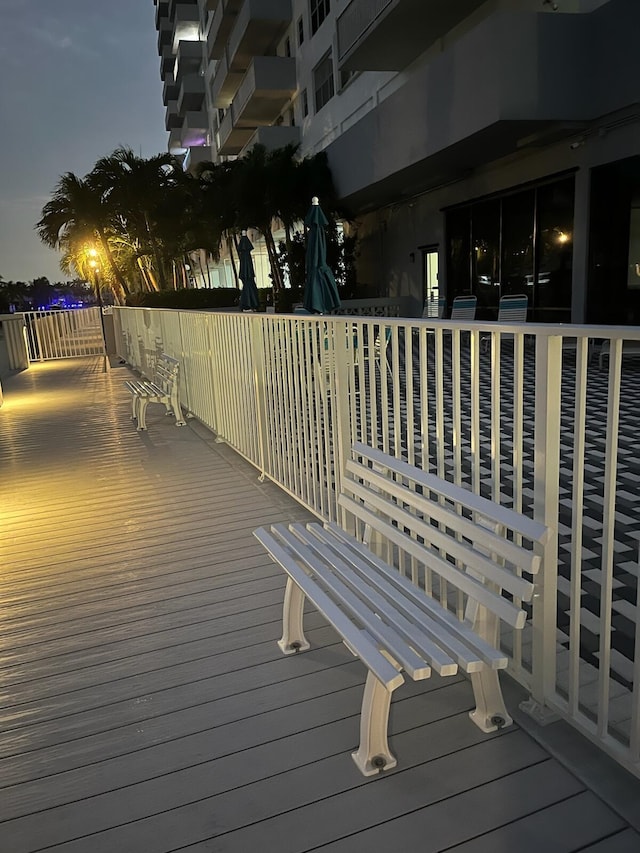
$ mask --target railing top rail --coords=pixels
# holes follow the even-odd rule
[[[457,320],[430,318],[352,315],[305,315],[290,313],[266,314],[260,313],[242,315],[256,322],[274,322],[284,319],[306,322],[320,322],[327,324],[357,323],[404,327],[424,327],[432,329],[461,330],[488,332],[522,333],[537,336],[560,336],[566,338],[604,338],[640,341],[640,326],[632,325],[591,325],[583,324],[523,322],[519,323],[499,323],[495,320]],[[115,310],[160,311],[174,314],[176,309],[114,306]],[[181,310],[180,313],[199,314],[217,314],[242,313],[239,308],[237,311],[193,310]]]

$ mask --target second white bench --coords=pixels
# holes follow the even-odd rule
[[[146,409],[149,403],[160,403],[165,405],[166,414],[174,414],[176,421],[175,426],[184,426],[186,422],[183,418],[179,400],[179,361],[163,353],[158,358],[155,369],[154,379],[150,381],[145,379],[125,381],[125,385],[132,395],[132,419],[137,421],[137,427],[138,431],[146,430]]]

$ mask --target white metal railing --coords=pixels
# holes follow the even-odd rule
[[[105,354],[105,345],[100,317],[100,309],[96,307],[81,309],[30,311],[19,314],[25,324],[29,359],[33,361],[67,358]]]
[[[335,519],[342,470],[354,439],[362,440],[546,523],[556,534],[545,548],[544,566],[528,625],[520,638],[506,631],[501,636],[513,676],[529,690],[536,704],[560,714],[636,774],[640,776],[640,613],[637,588],[640,532],[636,404],[640,391],[640,328],[481,323],[385,318],[190,312],[116,308],[114,314],[119,355],[143,373],[162,349],[182,361],[182,404],[268,477],[322,518]],[[596,341],[605,341],[609,359],[600,369]]]

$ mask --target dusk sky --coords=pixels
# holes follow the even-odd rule
[[[151,0],[0,0],[0,142],[0,274],[4,279],[29,281],[43,275],[54,281],[66,278],[59,269],[59,254],[43,246],[33,228],[60,175],[70,171],[83,178],[101,156],[107,155],[120,145],[132,148],[136,154],[146,157],[166,151],[168,137],[164,127],[164,111],[155,25],[155,7]]]

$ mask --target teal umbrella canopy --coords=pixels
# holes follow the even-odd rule
[[[326,236],[325,229],[328,222],[319,204],[319,199],[315,196],[312,200],[312,205],[305,218],[305,225],[307,230],[305,267],[306,275],[303,303],[304,308],[313,313],[327,314],[340,307],[340,301],[334,276],[326,260]]]
[[[248,310],[257,309],[259,302],[254,268],[251,253],[254,247],[246,235],[244,230],[238,244],[239,264],[239,276],[243,284],[240,301],[240,307],[244,310]]]

